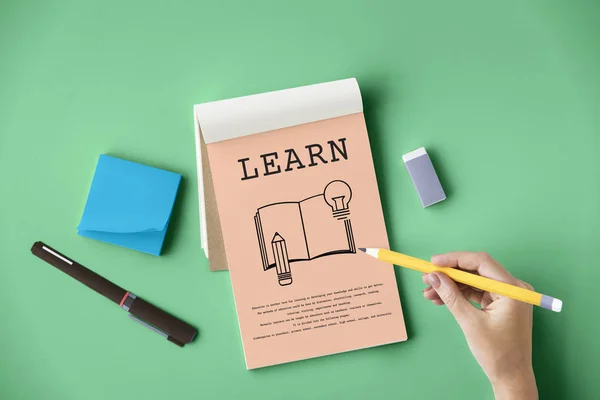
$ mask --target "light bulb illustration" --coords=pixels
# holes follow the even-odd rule
[[[339,180],[334,180],[325,187],[323,195],[326,203],[331,207],[332,211],[333,217],[339,220],[343,220],[347,219],[350,213],[349,204],[352,198],[352,191],[350,187],[346,182]]]

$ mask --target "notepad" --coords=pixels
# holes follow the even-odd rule
[[[100,155],[82,217],[77,229],[79,235],[154,255],[160,256],[181,178],[179,174],[107,155]]]
[[[247,368],[251,369],[330,354],[403,341],[407,338],[399,296],[393,269],[372,258],[356,253],[357,246],[388,248],[388,243],[358,84],[355,78],[201,104],[194,106],[196,134],[200,213],[201,244],[212,270],[229,269],[232,283]]]

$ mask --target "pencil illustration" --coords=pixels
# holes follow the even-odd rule
[[[275,257],[275,264],[278,277],[279,285],[283,286],[290,285],[292,282],[291,270],[290,267],[288,254],[285,240],[280,234],[276,232],[271,243],[272,245],[273,253]]]

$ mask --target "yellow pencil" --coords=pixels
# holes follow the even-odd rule
[[[444,273],[455,281],[486,291],[534,305],[557,312],[560,312],[562,308],[562,301],[558,299],[516,286],[452,268],[439,267],[429,262],[385,249],[369,248],[360,248],[360,250],[375,258],[385,262],[425,273],[439,272]]]

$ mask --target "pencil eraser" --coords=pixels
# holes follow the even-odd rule
[[[403,160],[423,207],[427,207],[447,199],[429,156],[424,147],[418,149],[403,155]]]

